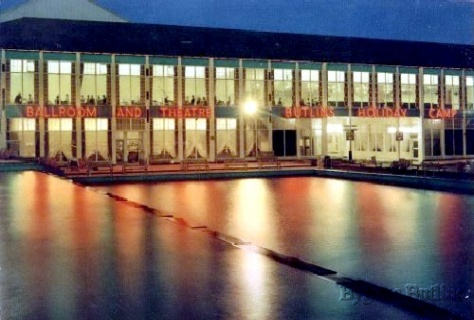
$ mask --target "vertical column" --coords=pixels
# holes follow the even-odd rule
[[[144,82],[145,90],[145,106],[146,112],[145,131],[143,134],[144,159],[148,162],[150,154],[150,136],[151,116],[150,103],[151,99],[150,92],[150,68],[149,57],[148,54],[145,58],[145,84]]]
[[[116,81],[117,73],[117,69],[115,56],[114,53],[111,57],[111,95],[110,99],[111,105],[111,148],[112,152],[111,159],[113,164],[116,164],[117,159],[116,158],[116,152],[117,148],[116,141],[116,136],[117,132],[116,127],[116,120],[117,90]]]
[[[6,53],[4,49],[2,49],[0,58],[1,62],[0,84],[1,92],[1,98],[0,121],[0,149],[5,148],[6,146],[6,133],[7,129],[6,122],[6,69]]]
[[[266,117],[268,132],[268,146],[269,150],[273,150],[273,141],[272,136],[273,138],[272,112],[273,102],[275,98],[274,95],[273,79],[270,79],[271,70],[271,63],[272,62],[268,61],[267,68],[268,77],[267,82],[268,80],[267,86],[271,92],[271,99],[272,100],[268,101],[268,106],[264,106],[266,109],[267,114]]]
[[[75,86],[76,86],[75,90],[76,94],[74,104],[78,110],[81,106],[81,87],[80,83],[81,59],[80,53],[76,53],[76,60],[74,73],[75,79]],[[82,126],[81,124],[84,119],[78,116],[72,121],[75,121],[75,125],[76,143],[75,147],[76,149],[76,158],[82,158],[82,152],[83,154],[82,147]]]
[[[182,108],[183,102],[183,77],[182,62],[182,58],[178,57],[177,87],[178,95],[177,104],[177,108]],[[178,134],[178,160],[181,160],[180,161],[184,159],[183,150],[184,143],[183,138],[184,137],[183,132],[183,119],[181,118],[177,118]],[[178,111],[176,114],[180,114]]]
[[[423,67],[420,67],[418,73],[417,77],[418,83],[418,95],[419,99],[418,99],[420,114],[420,123],[418,135],[418,160],[420,163],[425,159],[426,155],[425,156],[424,138],[425,132],[424,128],[425,124],[424,115],[425,111],[424,104],[423,75],[424,74]]]
[[[467,130],[466,126],[467,124],[466,115],[467,103],[466,82],[466,78],[465,69],[463,69],[462,72],[459,85],[460,85],[460,109],[462,113],[462,143],[463,153],[462,151],[463,157],[467,155]]]
[[[439,104],[438,108],[443,109],[444,109],[445,105],[444,99],[445,95],[445,88],[444,71],[442,68],[439,75],[438,74],[439,79],[438,84],[439,88],[438,92],[439,92],[438,102]],[[441,157],[445,157],[445,143],[446,145],[445,136],[445,131],[446,123],[447,119],[442,119],[441,124],[440,140],[441,148]],[[454,119],[455,118],[451,119],[451,120],[454,125]],[[455,143],[453,147],[455,148]],[[453,134],[454,136],[454,131]]]
[[[321,73],[321,77],[322,87],[321,85],[322,93],[322,106],[325,108],[329,107],[328,106],[328,86],[327,63],[323,63],[321,69],[322,69]],[[323,117],[322,119],[321,144],[321,152],[323,156],[328,154],[328,142],[327,129],[328,121],[327,117]]]
[[[353,132],[352,123],[352,106],[353,102],[352,81],[353,79],[351,69],[351,64],[348,64],[347,75],[347,97],[348,109],[349,125],[347,130],[352,133]],[[348,140],[349,144],[348,159],[350,161],[352,161],[353,157],[352,156],[352,140]],[[343,139],[347,139],[347,134],[345,138]]]
[[[395,106],[398,110],[399,109],[401,108],[400,93],[400,86],[401,88],[400,81],[400,75],[399,68],[397,65],[394,77],[394,83],[395,89],[394,87],[395,97],[395,101],[394,99]]]
[[[295,68],[294,72],[295,76],[293,81],[294,85],[293,91],[294,90],[295,91],[294,98],[295,99],[294,103],[296,108],[302,107],[300,105],[300,83],[299,68],[299,64],[297,61],[295,64]],[[301,156],[301,151],[300,142],[301,144],[303,141],[303,148],[304,146],[304,142],[301,137],[301,132],[303,127],[302,124],[302,119],[298,118],[295,119],[296,127],[296,134],[297,156],[298,160]]]
[[[401,109],[400,96],[400,75],[399,68],[400,67],[396,66],[394,78],[394,82],[395,88],[394,87],[395,97],[394,101],[395,105],[396,110],[397,109]],[[401,146],[401,142],[398,138],[397,141],[397,149],[398,159],[400,159],[401,155],[401,149],[400,151]],[[397,116],[397,135],[399,131],[400,133],[400,120],[401,122],[400,116]]]
[[[238,130],[239,138],[239,157],[244,159],[245,155],[245,143],[244,134],[245,126],[244,121],[245,121],[243,109],[242,107],[245,99],[244,94],[244,90],[243,67],[243,63],[242,59],[239,59],[238,78],[238,87],[239,105],[236,105],[237,108],[239,108],[239,126]]]
[[[376,92],[377,88],[377,80],[375,68],[375,64],[374,66],[373,64],[370,76],[371,82],[371,93],[369,105],[372,106],[377,106]]]
[[[214,67],[214,59],[210,57],[209,62],[209,98],[207,99],[209,107],[211,110],[211,115],[209,121],[209,161],[215,161],[216,138],[215,121],[215,90]]]
[[[38,97],[39,106],[42,110],[45,106],[45,98],[44,94],[45,88],[44,89],[45,79],[44,66],[43,51],[39,52],[38,75],[39,80]],[[38,119],[39,129],[38,127],[39,133],[39,158],[43,158],[48,155],[45,155],[45,120],[43,116]]]

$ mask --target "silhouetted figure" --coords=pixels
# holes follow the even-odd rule
[[[22,98],[21,93],[17,93],[19,94],[15,97],[14,102],[17,104],[21,104],[22,102]]]

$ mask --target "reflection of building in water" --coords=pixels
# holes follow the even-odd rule
[[[455,157],[474,157],[474,63],[468,58],[473,46],[457,46],[438,44],[323,37],[307,35],[288,35],[229,30],[118,23],[119,19],[94,18],[107,22],[85,22],[76,17],[65,20],[23,18],[10,13],[1,25],[1,85],[5,95],[5,107],[2,116],[0,147],[4,148],[13,141],[19,144],[20,155],[26,157],[48,157],[60,151],[70,157],[86,158],[98,153],[117,162],[138,154],[139,158],[163,157],[181,160],[190,157],[202,157],[213,161],[222,156],[256,157],[255,151],[273,151],[276,155],[290,159],[328,155],[343,158],[389,160],[403,158],[417,161]],[[254,115],[243,112],[243,105],[250,100],[258,105]],[[42,47],[38,50],[32,30],[42,35]],[[349,58],[343,49],[350,46],[353,53]],[[94,34],[94,42],[83,38],[88,34]],[[61,38],[61,48],[57,46],[57,38]],[[259,43],[251,42],[257,36]]]

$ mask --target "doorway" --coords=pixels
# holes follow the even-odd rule
[[[274,130],[272,137],[274,155],[283,157],[296,156],[297,154],[296,131],[297,130]]]

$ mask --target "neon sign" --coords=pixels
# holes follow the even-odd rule
[[[158,110],[161,117],[168,118],[210,118],[212,114],[211,109],[206,107],[197,107],[175,108],[166,108],[161,107]]]
[[[334,117],[334,111],[332,108],[318,107],[286,107],[284,110],[284,116],[287,118],[319,118]]]
[[[370,107],[372,108],[363,108],[357,109],[357,116],[360,117],[378,118],[401,117],[406,117],[407,113],[407,110],[403,109],[381,108],[376,108]]]
[[[429,112],[429,117],[433,119],[437,119],[454,118],[457,113],[457,111],[456,110],[448,109],[430,109]]]
[[[78,117],[82,118],[91,117],[97,117],[97,111],[96,107],[78,107],[78,108],[71,106],[52,106],[48,107],[32,106],[26,106],[24,113],[24,116],[28,118],[37,118],[41,117],[48,118],[73,118]]]

